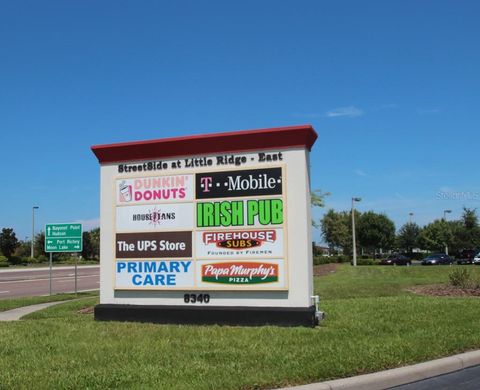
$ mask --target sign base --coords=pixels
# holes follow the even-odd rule
[[[263,326],[267,325],[286,326],[298,326],[313,327],[319,324],[315,314],[315,306],[303,308],[273,307],[233,307],[211,306],[173,306],[106,304],[98,304],[94,310],[94,320],[108,321],[147,322],[165,324],[181,324],[204,325],[209,324],[243,326]]]

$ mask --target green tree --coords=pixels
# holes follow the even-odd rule
[[[349,233],[348,222],[345,217],[345,212],[337,212],[330,208],[324,215],[320,222],[322,235],[325,241],[331,249],[336,250],[343,250],[349,238]]]
[[[89,232],[90,236],[90,242],[92,249],[92,259],[96,259],[99,260],[100,258],[100,228],[96,228],[94,229],[93,229]]]
[[[358,237],[359,245],[368,249],[375,253],[377,249],[381,248],[384,249],[391,249],[394,244],[395,238],[395,226],[393,221],[388,218],[385,214],[379,214],[372,211],[368,211],[360,215],[357,226]]]
[[[345,211],[337,212],[331,208],[323,217],[321,221],[321,228],[322,234],[326,242],[332,250],[341,250],[344,254],[348,254],[352,253],[352,234],[351,211]],[[355,210],[355,218],[357,222],[361,214],[358,210]]]
[[[45,251],[45,233],[42,231],[35,236],[34,247],[34,257],[37,258],[45,258],[47,257],[47,253]]]
[[[90,231],[83,233],[83,250],[81,254],[83,258],[88,259],[99,259],[99,248],[100,234],[100,230],[101,229],[97,228]]]
[[[480,245],[480,229],[476,209],[471,209],[464,207],[462,216],[460,220],[450,222],[450,226],[452,229],[453,238],[450,246],[453,252],[458,252],[464,249],[477,249]]]
[[[14,257],[23,258],[29,257],[31,253],[31,241],[27,240],[25,241],[19,241],[19,244],[15,250],[14,255]]]
[[[415,223],[410,222],[403,225],[400,229],[397,236],[397,246],[407,252],[412,253],[413,248],[417,247],[419,244],[419,239],[421,228]]]
[[[311,203],[312,207],[324,208],[325,204],[325,197],[330,195],[330,193],[328,192],[322,192],[322,191],[318,189],[311,191]],[[319,228],[319,224],[312,218],[312,224],[315,228]]]
[[[0,234],[0,252],[9,260],[11,259],[15,249],[19,246],[19,242],[12,228],[3,228]]]
[[[463,208],[463,212],[461,220],[465,227],[465,228],[469,230],[473,230],[479,227],[478,217],[476,213],[476,209],[471,209],[464,207]]]
[[[441,219],[442,220],[437,220],[425,226],[422,230],[420,234],[419,241],[421,247],[433,251],[443,251],[449,246],[453,243],[454,236],[453,232],[453,228],[454,224]]]
[[[92,251],[93,253],[90,237],[90,232],[86,231],[88,232],[83,232],[82,237],[82,241],[83,241],[82,245],[82,249],[81,256],[86,259],[90,259],[93,258]]]

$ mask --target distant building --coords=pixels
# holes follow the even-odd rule
[[[322,246],[318,245],[317,246],[315,242],[312,242],[313,250],[313,254],[319,256],[317,255],[324,256],[330,256],[330,248],[326,246]]]

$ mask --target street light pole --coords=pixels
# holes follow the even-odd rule
[[[409,214],[409,223],[411,224],[413,219],[412,218],[414,214],[415,213],[411,212]]]
[[[447,213],[451,213],[453,211],[451,210],[444,210],[443,214],[443,218],[446,222],[446,215]]]
[[[352,200],[352,234],[353,254],[353,266],[357,267],[357,262],[356,243],[355,220],[355,208],[354,203],[357,202],[361,201],[361,198],[357,197],[353,197]]]
[[[35,210],[40,208],[37,206],[33,206],[32,209],[32,227],[31,246],[31,259],[33,259],[34,255],[34,248],[35,230]]]
[[[447,221],[446,216],[446,214],[448,214],[452,212],[452,210],[444,210],[443,215],[443,220],[446,222]],[[444,244],[445,246],[445,254],[448,255],[448,243],[445,242]]]

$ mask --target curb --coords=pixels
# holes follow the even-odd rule
[[[286,388],[279,390],[378,390],[382,390],[410,383],[461,370],[473,366],[480,365],[480,350],[477,350],[448,357],[408,366],[352,377]]]

